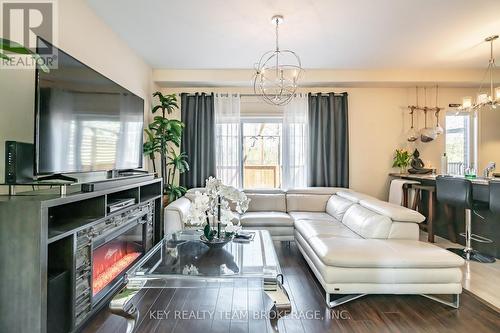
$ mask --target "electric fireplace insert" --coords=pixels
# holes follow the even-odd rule
[[[92,295],[95,301],[101,299],[114,284],[124,271],[128,268],[140,257],[145,253],[144,242],[144,224],[133,223],[129,225],[127,230],[118,230],[116,237],[93,249],[92,254]]]
[[[75,282],[75,321],[77,326],[95,306],[107,295],[117,288],[123,281],[124,274],[153,246],[153,225],[154,203],[150,202],[130,209],[125,209],[121,212],[112,216],[93,226],[78,232],[77,241],[76,271]]]

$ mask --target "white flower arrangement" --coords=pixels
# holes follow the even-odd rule
[[[197,267],[192,264],[188,265],[185,265],[182,272],[183,275],[199,275],[199,272]]]
[[[224,185],[221,180],[210,176],[206,181],[205,192],[196,191],[194,199],[184,223],[194,225],[202,225],[206,222],[209,227],[211,223],[219,223],[225,226],[223,232],[233,234],[237,232],[241,229],[239,222],[235,225],[233,221],[235,217],[230,207],[230,202],[235,204],[235,208],[238,213],[242,214],[248,209],[249,201],[245,193],[231,186]]]

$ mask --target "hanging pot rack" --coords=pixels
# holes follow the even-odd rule
[[[427,87],[424,87],[425,95],[425,99],[424,106],[420,106],[418,98],[419,98],[419,89],[418,85],[415,89],[416,95],[416,105],[409,105],[408,107],[411,118],[411,127],[407,139],[408,142],[414,142],[420,139],[422,142],[427,143],[433,141],[437,136],[442,134],[443,130],[439,123],[439,112],[445,108],[438,107],[438,87],[436,84],[435,89],[435,106],[431,107],[427,106]],[[420,134],[418,134],[414,127],[414,121],[415,111],[422,111],[424,114],[425,122],[425,126],[420,130]],[[436,119],[435,135],[429,135],[432,134],[428,131],[422,136],[422,131],[429,129],[431,129],[427,127],[427,116],[428,112],[433,112]]]

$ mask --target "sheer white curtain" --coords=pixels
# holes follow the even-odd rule
[[[308,163],[308,98],[307,94],[298,94],[290,103],[285,106],[283,114],[283,188],[287,189],[292,188],[307,187]]]
[[[241,139],[240,122],[240,98],[239,94],[235,95],[229,94],[215,94],[215,101],[216,147],[216,164],[217,178],[221,179],[224,184],[233,186],[237,188],[241,188],[241,154],[240,143]]]

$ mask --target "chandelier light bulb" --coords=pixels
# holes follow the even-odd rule
[[[470,108],[472,105],[472,97],[468,96],[467,96],[463,98],[462,107],[465,108]]]
[[[495,91],[496,100],[499,101],[500,101],[500,86],[496,88]]]
[[[485,93],[482,93],[478,94],[476,102],[478,104],[483,104],[488,102],[489,100],[489,98],[487,94]]]

